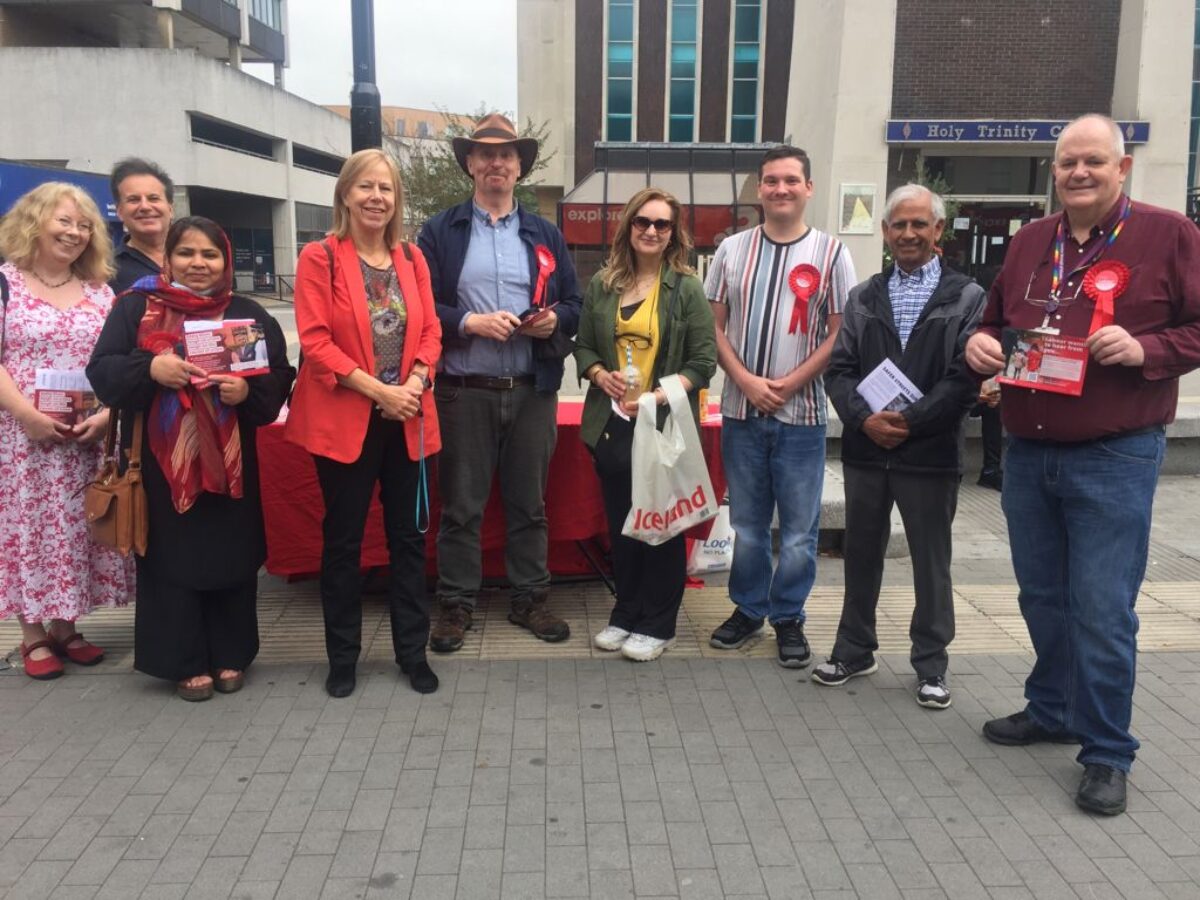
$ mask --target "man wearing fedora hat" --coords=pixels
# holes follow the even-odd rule
[[[442,510],[437,546],[439,612],[431,629],[430,646],[436,652],[460,650],[472,616],[482,576],[480,530],[494,475],[498,473],[506,523],[505,563],[512,590],[510,620],[545,641],[558,642],[569,637],[569,625],[549,611],[548,533],[544,499],[549,463],[557,437],[557,393],[563,377],[563,358],[572,349],[581,303],[574,267],[561,232],[536,214],[519,209],[514,193],[517,182],[528,175],[539,153],[536,140],[519,137],[510,119],[492,112],[479,120],[470,136],[453,139],[455,157],[474,183],[474,196],[428,220],[418,239],[427,261],[443,335],[443,357],[435,388],[443,445],[438,468]],[[540,306],[537,318],[522,322]]]

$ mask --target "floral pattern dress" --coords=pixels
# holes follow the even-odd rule
[[[18,422],[8,411],[0,411],[0,571],[0,619],[20,615],[31,621],[75,620],[98,606],[124,605],[133,598],[134,562],[90,540],[85,523],[82,488],[93,478],[102,456],[102,444],[31,442]],[[84,284],[84,301],[65,311],[37,298],[18,270],[9,263],[0,268],[9,285],[9,303],[0,313],[4,335],[3,366],[23,394],[32,400],[36,369],[83,370],[115,297],[106,285]]]

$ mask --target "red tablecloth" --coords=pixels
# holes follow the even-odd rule
[[[324,509],[312,459],[306,451],[284,439],[282,423],[260,428],[257,437],[262,499],[268,546],[267,571],[284,577],[316,574],[320,569],[321,525]],[[591,456],[579,437],[582,402],[563,400],[558,405],[558,441],[550,466],[546,502],[550,536],[549,563],[552,575],[587,575],[594,571],[577,542],[596,541],[601,551],[607,548],[607,522]],[[503,557],[505,525],[497,486],[493,486],[483,525],[482,538],[485,577],[493,579],[505,577]],[[724,496],[725,485],[720,448],[720,418],[717,406],[713,404],[707,421],[701,429],[701,438],[716,496]],[[366,568],[388,565],[388,556],[382,526],[382,512],[377,500],[372,502],[363,542],[362,565]],[[429,471],[432,517],[427,542],[430,575],[435,572],[435,541],[440,511],[435,460]]]

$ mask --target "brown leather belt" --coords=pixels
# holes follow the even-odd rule
[[[517,387],[533,385],[535,380],[533,375],[514,376],[460,376],[441,374],[436,379],[437,384],[461,387],[478,388],[497,390],[511,390]]]

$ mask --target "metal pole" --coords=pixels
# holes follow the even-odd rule
[[[352,151],[370,148],[382,147],[382,125],[380,93],[376,83],[373,8],[373,0],[352,0],[352,34],[354,82],[350,95]]]

